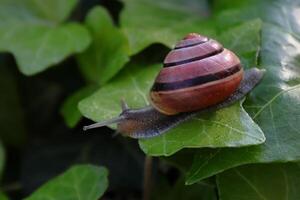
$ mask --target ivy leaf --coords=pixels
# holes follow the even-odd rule
[[[284,164],[279,164],[249,165],[231,169],[217,176],[217,181],[220,199],[223,200],[248,200],[259,199],[270,200],[293,199],[299,199],[300,193],[299,189],[300,185],[300,168],[299,163],[288,163]]]
[[[68,199],[77,200],[83,199],[90,200],[96,200],[100,198],[103,194],[107,188],[108,184],[107,175],[108,177],[108,172],[106,168],[102,167],[98,167],[90,165],[78,165],[72,167],[61,175],[51,180],[42,186],[25,200],[55,199],[66,200]]]
[[[132,63],[131,65],[127,66],[114,78],[110,82],[106,84],[93,94],[79,102],[79,109],[82,114],[86,117],[95,121],[100,121],[109,119],[118,116],[121,112],[121,107],[120,102],[122,98],[127,102],[130,107],[135,108],[139,108],[149,104],[148,100],[148,96],[147,92],[153,83],[154,78],[159,70],[160,69],[159,65],[155,65],[142,67],[136,63]]]
[[[191,148],[212,147],[232,147],[252,145],[263,143],[265,140],[263,133],[259,127],[254,123],[239,103],[215,112],[198,116],[186,122],[185,122],[164,134],[159,136],[148,139],[140,139],[140,145],[143,151],[147,154],[158,156],[162,155],[167,156],[171,155],[180,150],[187,147]]]
[[[111,18],[105,9],[99,6],[92,9],[88,14],[85,21],[86,26],[90,32],[92,37],[93,41],[90,47],[85,51],[77,57],[80,65],[80,69],[88,80],[96,83],[103,84],[113,77],[124,65],[125,63],[129,61],[129,50],[127,38],[125,36],[117,27],[115,27]]]
[[[0,200],[9,200],[7,196],[2,192],[0,192]]]
[[[93,85],[89,86],[87,86],[77,91],[66,99],[61,109],[61,113],[64,118],[65,122],[69,127],[73,128],[80,120],[82,116],[78,109],[78,104],[81,100],[90,95],[95,91],[97,87]]]
[[[180,39],[190,32],[198,32],[204,35],[214,35],[213,24],[203,19],[209,15],[208,6],[208,2],[205,0],[201,1],[195,0],[167,0],[163,1],[141,0],[124,0],[125,7],[121,14],[121,24],[129,40],[131,54],[135,54],[143,49],[153,43],[161,43],[169,47],[171,47]]]
[[[254,119],[262,129],[266,136],[266,143],[258,146],[233,149],[222,149],[201,151],[196,155],[192,166],[187,175],[187,183],[194,183],[204,178],[215,174],[227,169],[244,164],[251,163],[282,162],[299,160],[300,156],[300,137],[299,133],[300,127],[300,106],[299,102],[300,96],[300,72],[299,68],[300,62],[300,36],[299,25],[295,23],[300,12],[300,5],[298,1],[290,1],[288,5],[286,1],[276,0],[278,1],[260,2],[254,3],[250,0],[245,8],[254,6],[254,11],[247,16],[251,17],[261,11],[259,14],[263,20],[263,26],[261,42],[260,66],[266,68],[267,72],[263,81],[250,95],[246,102],[245,108],[250,112]],[[231,18],[235,19],[247,13],[244,9],[240,8],[240,12],[233,11]],[[229,18],[229,12],[227,11],[227,15]],[[272,17],[276,12],[276,17]]]
[[[11,52],[15,57],[18,65],[21,72],[27,75],[32,75],[42,71],[50,66],[58,63],[71,54],[83,51],[90,44],[90,38],[86,29],[77,23],[69,23],[63,24],[62,22],[66,20],[70,13],[76,5],[77,0],[64,1],[54,0],[29,0],[25,1],[15,0],[0,0],[0,51]]]
[[[144,139],[140,140],[140,145],[142,149],[146,154],[158,156],[163,155],[168,156],[173,154],[183,148],[191,147],[195,148],[208,147],[243,146],[264,143],[264,136],[261,130],[252,120],[237,102],[236,105],[217,111],[217,112],[199,116],[182,124],[162,135],[149,139]],[[148,92],[159,69],[158,65],[141,68],[141,67],[133,65],[128,67],[118,76],[112,81],[104,86],[92,95],[79,103],[79,109],[83,115],[95,121],[107,120],[116,116],[121,112],[120,103],[120,99],[123,98],[127,101],[130,107],[139,108],[149,104],[148,99]]]

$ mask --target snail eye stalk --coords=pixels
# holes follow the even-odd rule
[[[85,131],[91,129],[97,128],[105,126],[112,124],[121,122],[123,119],[123,117],[121,116],[105,121],[96,123],[86,126],[83,127],[84,132]]]

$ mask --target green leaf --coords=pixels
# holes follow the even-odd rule
[[[266,143],[258,146],[233,149],[221,149],[200,151],[195,157],[194,162],[187,176],[187,183],[194,183],[204,178],[215,174],[229,168],[249,163],[256,163],[296,161],[300,159],[300,137],[299,133],[300,127],[300,106],[299,102],[300,96],[300,73],[299,69],[300,61],[300,36],[299,25],[295,24],[296,16],[300,14],[300,4],[296,1],[292,1],[288,4],[284,1],[275,1],[254,3],[250,0],[248,3],[262,11],[260,15],[264,22],[262,31],[260,61],[259,65],[267,70],[266,76],[261,84],[250,95],[245,104],[246,109],[250,112],[256,122],[262,129],[266,136]],[[241,10],[243,14],[248,13]],[[277,17],[273,18],[275,12]],[[282,23],[284,19],[286,23]]]
[[[235,105],[206,115],[198,116],[182,124],[162,135],[149,139],[144,139],[140,140],[140,145],[144,152],[148,154],[157,156],[162,155],[168,156],[173,154],[183,148],[191,147],[195,148],[208,147],[243,146],[264,143],[264,136],[261,130],[252,120],[238,103]],[[158,65],[153,66],[141,67],[133,65],[128,67],[118,76],[112,81],[104,86],[91,96],[85,99],[79,103],[79,109],[83,115],[95,121],[100,121],[112,118],[116,116],[121,112],[120,103],[120,99],[124,98],[132,108],[139,108],[148,105],[148,92],[159,69]]]
[[[235,105],[220,110],[213,113],[199,115],[189,121],[185,122],[164,134],[160,136],[147,139],[140,140],[140,146],[145,153],[155,156],[165,155],[166,156],[171,155],[183,148],[220,147],[231,147],[253,145],[263,143],[265,140],[263,133],[260,128],[256,125],[244,110],[240,104],[236,103]]]
[[[88,200],[96,200],[100,198],[103,194],[107,188],[108,184],[107,175],[108,177],[108,172],[106,168],[102,167],[98,167],[90,165],[78,165],[72,167],[64,173],[46,183],[26,199],[27,200],[53,199],[68,200],[70,199],[75,200],[79,200],[83,199]]]
[[[249,165],[236,168],[227,171],[217,176],[217,180],[220,199],[223,200],[252,200],[256,199],[269,200],[280,200],[284,199],[297,200],[300,198],[300,178],[299,180],[300,172],[300,165],[296,163],[288,163],[284,164],[276,164],[254,165]]]
[[[83,51],[90,44],[90,38],[86,29],[82,26],[76,23],[72,23],[62,24],[76,5],[77,1],[75,0],[66,1],[52,0],[29,0],[25,1],[17,0],[0,0],[0,51],[7,51],[13,53],[16,59],[18,65],[21,72],[27,75],[32,75],[42,71],[52,65],[54,65],[60,62],[69,55]]]
[[[140,108],[146,105],[149,105],[148,98],[148,92],[153,83],[154,79],[160,68],[159,65],[144,66],[142,67],[137,64],[132,64],[127,66],[111,81],[102,87],[92,95],[79,102],[79,109],[82,114],[86,117],[95,121],[100,121],[109,119],[118,116],[121,112],[120,100],[124,98],[131,108]]]
[[[125,63],[129,61],[129,48],[127,39],[123,33],[116,27],[115,27],[111,18],[105,9],[101,7],[94,7],[88,14],[85,21],[85,24],[91,34],[93,41],[90,47],[85,51],[77,56],[80,66],[81,70],[87,79],[87,80],[101,84],[103,84],[113,77],[123,67]]]
[[[11,145],[16,147],[22,144],[25,140],[26,133],[25,128],[25,122],[24,115],[20,100],[16,79],[12,71],[9,67],[4,65],[0,65],[0,92],[1,96],[0,101],[0,108],[1,112],[0,117],[0,133],[1,141],[8,145]],[[0,61],[4,61],[1,56]]]
[[[97,87],[92,85],[91,86],[87,86],[77,91],[66,99],[62,106],[61,110],[61,114],[63,115],[65,122],[69,127],[73,128],[80,120],[82,116],[78,109],[78,104],[81,100],[90,95],[95,91]]]
[[[9,200],[9,198],[2,192],[0,192],[0,200]]]
[[[121,25],[129,39],[131,54],[135,54],[143,49],[153,43],[161,43],[169,47],[171,47],[180,39],[190,32],[198,32],[205,35],[213,36],[214,34],[213,24],[203,19],[209,14],[208,3],[206,0],[201,1],[195,0],[167,0],[163,1],[141,0],[124,0],[125,7],[121,14]]]

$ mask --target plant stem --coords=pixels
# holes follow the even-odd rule
[[[150,200],[151,189],[152,185],[152,164],[153,158],[150,156],[145,156],[144,167],[144,177],[143,194],[143,200]]]
[[[22,189],[22,185],[21,182],[16,181],[18,182],[13,182],[6,185],[1,186],[1,190],[5,192],[17,191]]]

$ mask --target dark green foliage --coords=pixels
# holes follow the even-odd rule
[[[151,199],[194,199],[249,200],[300,199],[299,179],[300,141],[300,0],[167,0],[163,1],[143,0],[67,0],[0,0],[0,112],[0,171],[2,178],[0,189],[0,199],[26,199],[30,200],[55,199],[98,199],[103,195],[108,199],[142,199],[143,154],[162,157],[154,161]],[[92,122],[88,120],[99,121],[109,119],[121,113],[120,100],[124,98],[133,109],[149,105],[148,91],[161,67],[163,57],[175,43],[189,32],[196,32],[216,39],[239,56],[245,69],[256,66],[267,71],[264,79],[244,100],[224,109],[203,115],[199,115],[158,137],[136,141],[119,135],[113,138],[114,125],[83,133],[82,126]]]

